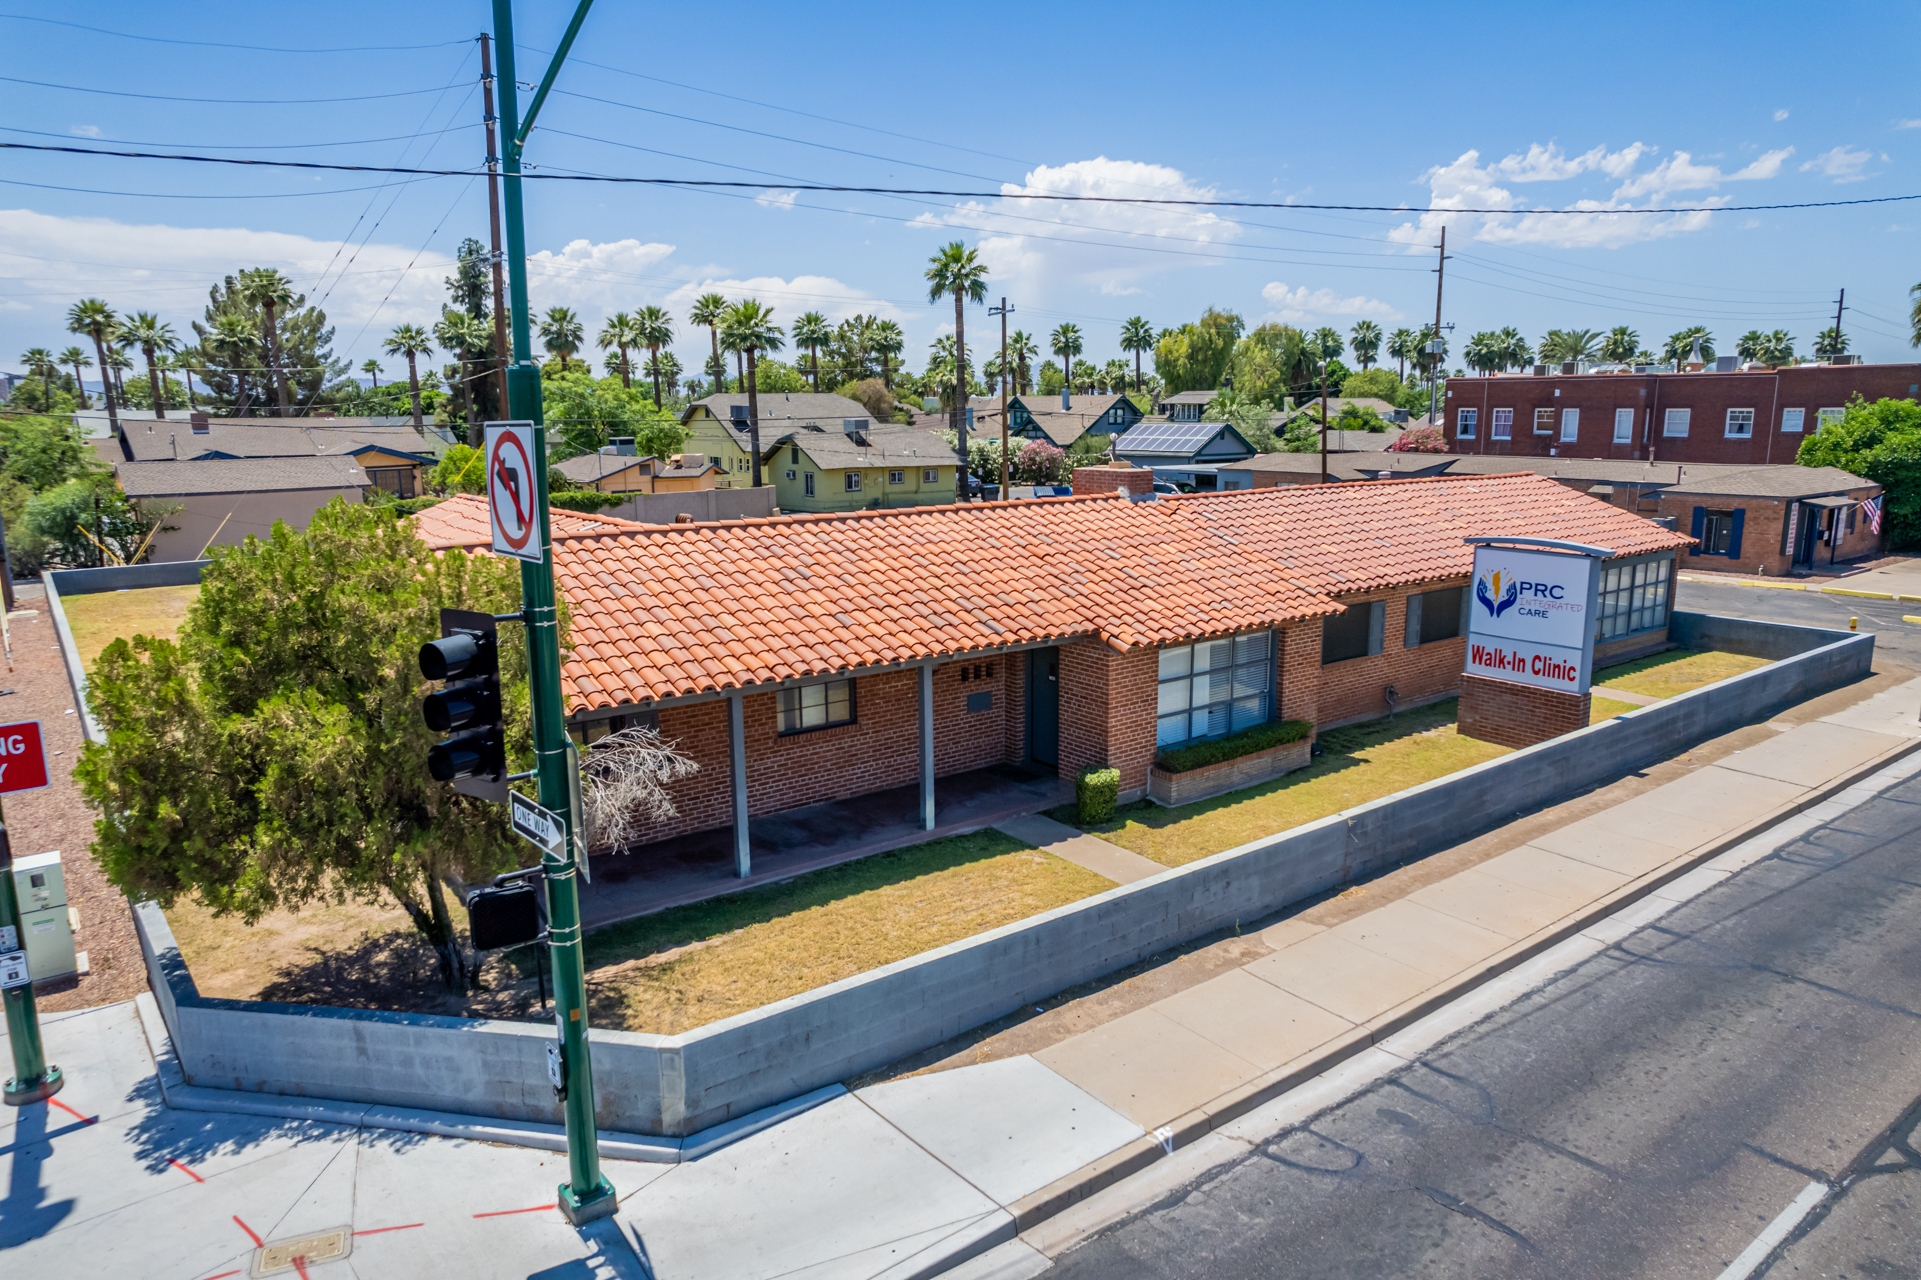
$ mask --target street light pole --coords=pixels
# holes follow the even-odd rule
[[[561,1043],[562,1095],[569,1156],[569,1181],[559,1187],[558,1208],[576,1225],[610,1215],[618,1209],[614,1189],[599,1167],[593,1082],[588,1041],[583,958],[568,751],[561,686],[540,370],[532,360],[520,160],[527,137],[593,1],[582,0],[522,121],[518,106],[510,0],[494,0],[495,36],[499,53],[507,258],[515,361],[508,373],[509,417],[534,423],[532,469],[542,561],[522,563],[523,616],[526,622],[538,802],[561,819],[565,838],[542,858],[548,905],[550,948],[554,966],[555,1012]]]
[[[494,94],[495,86],[491,65],[489,36],[484,32],[480,36],[484,114],[485,118],[490,226],[490,256],[494,306],[494,355],[499,413],[510,417],[508,371],[513,359],[507,336],[508,317],[503,288],[500,200],[499,185],[500,154],[497,148]],[[484,447],[484,441],[477,438],[469,441],[476,448]]]

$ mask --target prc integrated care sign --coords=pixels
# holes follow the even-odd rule
[[[1495,546],[1478,546],[1474,557],[1466,672],[1580,695],[1588,692],[1592,662],[1595,559],[1588,555],[1516,550]]]

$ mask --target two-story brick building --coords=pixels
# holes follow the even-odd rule
[[[1662,373],[1508,374],[1448,379],[1444,420],[1451,451],[1471,455],[1601,458],[1690,463],[1764,464],[1794,462],[1800,443],[1827,421],[1838,418],[1851,397],[1912,399],[1921,394],[1921,363],[1817,365]]]
[[[1462,687],[1470,534],[1565,538],[1608,547],[1597,648],[1601,662],[1665,646],[1674,554],[1690,539],[1538,476],[1513,475],[1257,490],[1146,501],[1110,496],[948,506],[554,535],[556,579],[572,615],[564,681],[573,731],[585,745],[626,724],[651,724],[701,766],[672,790],[679,813],[650,829],[649,840],[732,825],[737,860],[753,817],[921,782],[926,827],[935,827],[936,779],[993,765],[1018,764],[1067,778],[1090,764],[1117,768],[1124,798],[1142,796],[1158,750],[1284,718],[1326,727],[1447,696]],[[415,516],[417,530],[433,546],[483,546],[479,499],[463,496]]]

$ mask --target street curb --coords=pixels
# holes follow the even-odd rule
[[[1430,1015],[1696,870],[1709,861],[1825,802],[1921,749],[1921,737],[1892,748],[1819,788],[1653,870],[1421,996],[1354,1029],[1304,1061],[1267,1074],[1181,1116],[1159,1129],[1006,1206],[1015,1219],[1016,1239],[1082,1201],[1205,1139],[1212,1139],[1220,1129],[1386,1041]],[[953,1256],[950,1269],[979,1256],[977,1248]]]
[[[1921,603],[1921,595],[1915,595],[1835,587],[1824,587],[1811,582],[1795,582],[1730,578],[1680,574],[1677,580],[1708,585],[1735,585],[1758,588],[1796,590],[1810,593],[1865,598],[1885,601]]]
[[[565,1153],[568,1148],[564,1127],[536,1122],[494,1119],[443,1112],[318,1098],[310,1099],[201,1087],[185,1082],[157,1003],[151,992],[141,992],[134,1001],[156,1070],[163,1103],[168,1109],[239,1115],[390,1130]],[[599,1153],[606,1159],[672,1164],[694,1161],[849,1092],[837,1083],[679,1140],[598,1130]]]

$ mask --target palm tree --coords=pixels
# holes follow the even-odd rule
[[[1073,374],[1073,357],[1078,356],[1083,349],[1083,340],[1079,327],[1071,323],[1064,323],[1057,327],[1050,338],[1050,352],[1062,357],[1063,373],[1063,407],[1071,406],[1071,395],[1074,383]]]
[[[1761,352],[1768,340],[1768,335],[1757,329],[1751,329],[1737,340],[1737,356],[1744,362],[1757,361]]]
[[[1152,350],[1156,345],[1157,337],[1154,327],[1142,317],[1136,316],[1126,321],[1122,327],[1120,347],[1123,351],[1132,353],[1134,358],[1134,388],[1137,393],[1141,390],[1141,356],[1143,352]]]
[[[215,316],[211,332],[206,340],[211,349],[234,373],[236,383],[235,416],[246,416],[252,401],[252,382],[249,375],[256,367],[259,330],[252,319],[238,312],[224,311]]]
[[[428,333],[418,325],[404,324],[395,328],[383,344],[383,349],[389,356],[405,356],[409,366],[409,379],[413,413],[413,425],[417,428],[423,424],[416,357],[430,352],[434,349]],[[557,312],[565,308],[554,308]]]
[[[718,333],[718,325],[728,306],[726,298],[718,293],[708,293],[697,299],[690,313],[690,323],[709,327],[713,346],[709,367],[716,392],[723,391],[725,382],[725,364],[722,358]]]
[[[93,361],[87,357],[85,351],[78,346],[70,346],[61,352],[58,358],[61,364],[73,367],[78,407],[84,409],[88,407],[82,380],[82,368],[93,366]]]
[[[1834,325],[1820,331],[1813,343],[1813,353],[1818,359],[1829,360],[1848,353],[1849,341],[1844,332]]]
[[[1380,326],[1371,321],[1363,320],[1356,324],[1350,332],[1350,345],[1363,371],[1368,370],[1375,361],[1382,341]]]
[[[28,350],[20,356],[20,361],[26,369],[29,377],[38,376],[42,382],[42,400],[49,408],[51,403],[50,378],[57,369],[55,357],[49,349],[36,347]]]
[[[547,351],[559,357],[563,374],[568,371],[570,358],[579,350],[584,341],[584,327],[573,309],[558,306],[548,309],[539,326],[539,334]]]
[[[1789,331],[1778,329],[1766,335],[1763,343],[1756,357],[1763,363],[1771,367],[1791,365],[1795,362],[1794,341]]]
[[[1520,369],[1531,365],[1534,360],[1534,353],[1530,345],[1518,329],[1512,326],[1502,328],[1497,337],[1501,346],[1502,363],[1500,367]]]
[[[1628,326],[1617,326],[1610,331],[1600,346],[1599,355],[1602,360],[1613,363],[1630,363],[1641,345],[1638,333]]]
[[[276,314],[277,308],[297,306],[299,301],[292,292],[291,282],[277,270],[269,268],[257,268],[240,272],[239,291],[243,299],[261,308],[272,387],[275,392],[275,416],[288,416],[289,400],[286,378],[278,340]]]
[[[127,355],[117,347],[108,351],[108,366],[112,373],[115,397],[124,404],[125,401],[124,378],[125,373],[134,367]]]
[[[1116,357],[1105,364],[1103,368],[1103,380],[1107,391],[1111,393],[1123,392],[1126,387],[1128,372],[1126,361]]]
[[[1345,349],[1345,342],[1339,332],[1331,327],[1322,327],[1314,332],[1309,341],[1309,349],[1315,352],[1323,362],[1330,362],[1339,358]]]
[[[183,375],[186,385],[187,407],[191,413],[195,402],[195,394],[193,386],[193,375],[196,370],[202,368],[205,362],[205,354],[199,345],[182,347],[175,355],[172,363]]]
[[[633,318],[624,312],[617,312],[606,321],[597,338],[597,344],[601,350],[614,349],[618,352],[618,361],[611,366],[621,375],[624,390],[631,386],[631,366],[627,356],[628,347],[642,345],[634,332]]]
[[[1040,351],[1034,339],[1022,330],[1017,330],[1009,337],[1007,349],[1009,361],[1014,366],[1016,390],[1020,393],[1027,393],[1032,391],[1031,361]]]
[[[360,367],[361,371],[368,374],[372,377],[373,389],[377,390],[379,386],[378,376],[384,369],[376,359],[368,358]]]
[[[1921,283],[1911,287],[1910,296],[1915,299],[1912,306],[1910,318],[1911,324],[1911,347],[1921,347]]]
[[[964,408],[967,397],[966,373],[967,369],[964,334],[964,303],[970,300],[977,304],[985,303],[987,267],[978,260],[977,251],[955,240],[933,255],[924,276],[929,288],[929,301],[933,302],[948,294],[952,294],[955,311],[956,376],[955,406],[953,412],[963,496],[967,487],[965,481],[968,453]]]
[[[1551,329],[1543,338],[1538,349],[1543,362],[1554,363],[1588,361],[1594,359],[1600,348],[1600,336],[1598,331],[1581,329],[1577,330]]]
[[[676,396],[682,368],[677,358],[672,352],[663,352],[656,356],[651,356],[643,368],[643,373],[656,379],[657,382],[664,382],[668,396]]]
[[[755,299],[747,299],[728,308],[721,320],[721,327],[737,351],[745,352],[751,452],[753,456],[752,469],[752,485],[758,488],[762,483],[756,376],[757,354],[762,351],[772,352],[780,350],[784,344],[783,330],[772,323],[773,310],[764,306]]]
[[[67,317],[68,332],[87,335],[93,339],[98,362],[103,374],[103,395],[108,413],[111,431],[118,433],[117,409],[112,389],[112,381],[107,364],[107,344],[111,339],[117,324],[117,316],[103,300],[92,298],[79,301],[70,308]]]
[[[1705,360],[1712,360],[1715,354],[1713,338],[1705,326],[1695,325],[1670,335],[1663,348],[1663,359],[1678,366],[1689,359],[1697,338]]]
[[[475,384],[485,378],[492,364],[491,353],[494,333],[491,321],[443,306],[442,318],[433,331],[441,349],[455,356],[458,366],[459,408],[469,425],[470,444],[480,448],[484,441],[484,432],[476,409]],[[482,366],[479,372],[471,370],[474,365]]]
[[[673,322],[669,314],[660,306],[649,306],[639,310],[634,319],[634,334],[638,343],[647,347],[655,371],[653,377],[656,408],[662,407],[661,381],[658,370],[658,361],[661,349],[674,340]]]
[[[1405,327],[1394,331],[1389,337],[1386,348],[1387,354],[1397,359],[1398,365],[1397,377],[1405,382],[1407,361],[1415,355],[1414,346],[1416,339],[1414,333]]]
[[[883,384],[892,390],[890,361],[900,355],[905,345],[904,335],[896,322],[889,320],[881,320],[872,325],[868,333],[868,347],[879,359]]]
[[[796,348],[806,347],[809,353],[813,388],[816,393],[820,391],[818,348],[829,343],[835,334],[823,315],[816,311],[807,312],[794,323],[791,337]]]
[[[171,326],[165,324],[153,313],[141,311],[123,325],[120,331],[120,345],[125,348],[139,347],[148,366],[149,386],[156,418],[164,420],[166,416],[163,385],[160,380],[156,357],[159,352],[170,352],[178,347],[178,343]]]
[[[1468,366],[1485,375],[1502,366],[1506,354],[1499,334],[1491,331],[1483,331],[1473,335],[1464,346],[1463,356]]]

